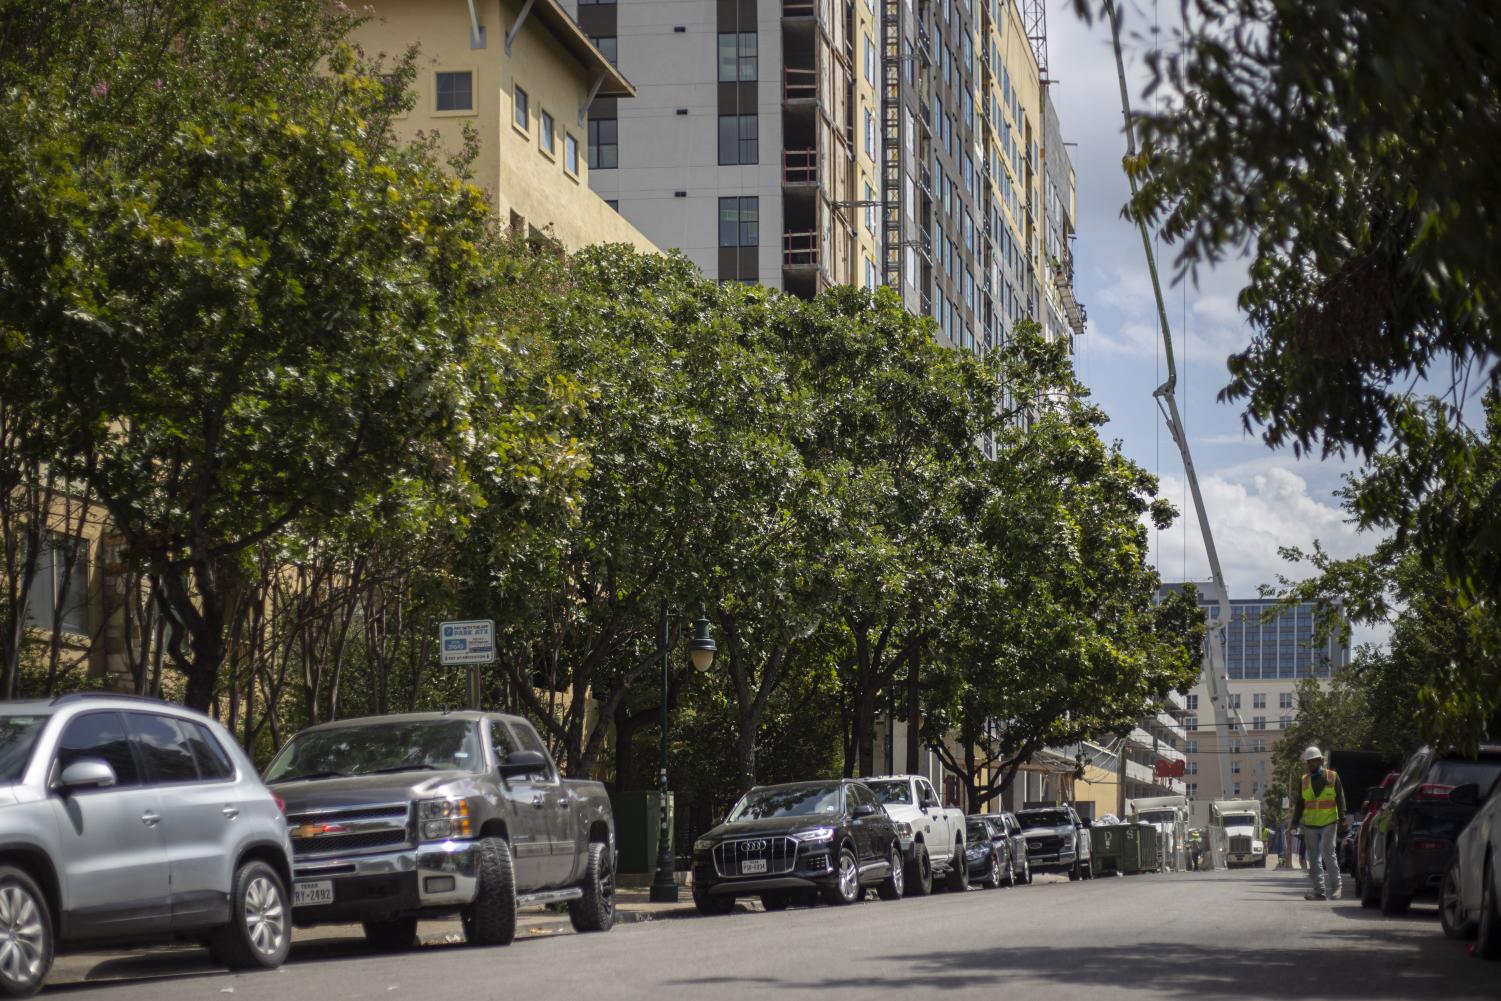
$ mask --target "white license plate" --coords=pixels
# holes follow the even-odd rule
[[[768,869],[768,864],[766,860],[744,860],[741,864],[741,873],[744,875],[766,873]]]
[[[332,880],[298,882],[294,884],[294,895],[293,906],[298,907],[328,904],[334,902],[334,893]]]

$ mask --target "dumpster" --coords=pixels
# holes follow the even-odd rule
[[[1144,871],[1142,867],[1142,853],[1141,842],[1143,838],[1143,827],[1148,825],[1131,824],[1123,826],[1122,872],[1127,875],[1133,875]]]
[[[1153,824],[1138,824],[1138,872],[1148,872],[1161,871],[1161,861],[1159,849],[1159,833]]]
[[[1120,874],[1122,870],[1122,861],[1126,825],[1104,825],[1096,824],[1091,829],[1092,875]]]

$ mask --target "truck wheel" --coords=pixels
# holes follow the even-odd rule
[[[252,860],[244,863],[236,870],[230,887],[231,921],[215,934],[210,944],[210,952],[216,960],[233,969],[272,969],[281,965],[290,951],[290,905],[280,876],[265,862]]]
[[[890,856],[888,877],[879,884],[877,890],[879,898],[883,900],[898,900],[904,895],[905,885],[905,873],[899,847],[893,843]]]
[[[908,864],[905,876],[905,893],[910,896],[923,897],[931,894],[933,886],[931,859],[925,844],[919,844],[915,847],[913,860]]]
[[[10,929],[10,949],[0,954],[0,995],[11,997],[29,997],[39,989],[51,966],[54,950],[52,926],[45,896],[32,878],[19,868],[0,865],[0,918],[5,918]]]
[[[583,897],[569,902],[569,916],[574,929],[579,932],[610,931],[615,915],[615,880],[609,845],[596,842],[590,844],[585,876],[582,883]]]
[[[1080,867],[1077,858],[1068,871],[1068,879],[1071,881],[1076,881],[1080,879]]]
[[[416,918],[400,918],[395,920],[363,923],[363,930],[368,943],[374,949],[381,952],[397,952],[406,951],[418,945],[418,922]]]
[[[961,892],[967,889],[969,884],[967,858],[962,840],[956,840],[950,862],[950,866],[945,887],[950,891]]]
[[[696,910],[702,915],[709,916],[722,916],[730,914],[735,905],[735,898],[731,896],[712,896],[696,887],[693,891],[693,898]]]
[[[852,850],[845,845],[839,851],[837,859],[837,875],[835,884],[824,889],[824,898],[827,903],[838,906],[853,904],[860,899],[862,892],[860,884],[858,862]]]
[[[468,944],[481,946],[508,945],[514,940],[517,921],[517,910],[514,868],[508,842],[504,838],[486,837],[478,841],[478,888],[475,900],[463,913],[463,924]]]
[[[1412,896],[1402,894],[1396,887],[1395,871],[1396,851],[1397,847],[1394,840],[1388,847],[1386,877],[1383,881],[1380,893],[1380,909],[1382,914],[1388,916],[1398,916],[1406,913],[1410,906]]]

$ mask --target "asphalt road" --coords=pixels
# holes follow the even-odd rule
[[[687,917],[626,925],[602,935],[534,935],[497,950],[434,944],[402,956],[374,956],[356,942],[329,939],[300,943],[282,971],[237,976],[215,970],[198,951],[105,961],[87,975],[132,978],[121,982],[57,984],[43,995],[111,1001],[205,1001],[232,993],[238,1001],[327,1001],[380,998],[434,1001],[504,998],[520,1001],[661,998],[975,998],[1044,1001],[1071,999],[1275,998],[1280,999],[1475,999],[1501,997],[1501,965],[1469,957],[1464,944],[1444,939],[1433,907],[1417,906],[1407,918],[1387,919],[1348,898],[1330,903],[1304,902],[1301,872],[1248,870],[1229,873],[1159,874],[1072,883],[1043,876],[1032,886],[903,900],[709,918]]]

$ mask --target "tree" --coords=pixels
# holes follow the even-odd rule
[[[333,6],[311,0],[136,4],[122,2],[51,8],[6,4],[0,36],[67,40],[58,50],[0,68],[0,210],[16,227],[0,249],[0,323],[9,347],[53,394],[40,405],[60,423],[58,468],[90,488],[123,538],[128,560],[152,573],[169,627],[168,654],[186,679],[185,702],[207,709],[218,686],[235,594],[247,585],[251,551],[300,521],[425,508],[433,520],[460,520],[478,478],[547,482],[535,471],[557,453],[551,429],[534,427],[547,395],[533,379],[540,351],[518,352],[524,333],[508,324],[508,252],[482,193],[449,177],[429,146],[396,144],[388,89],[341,45],[352,19]]]

